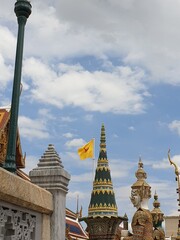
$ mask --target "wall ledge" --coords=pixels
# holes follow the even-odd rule
[[[36,211],[41,213],[50,214],[53,212],[53,198],[52,194],[48,191],[36,185],[21,178],[16,175],[11,173],[4,169],[0,167],[0,177],[1,181],[0,186],[0,200],[17,205],[17,206],[24,207],[28,209]]]

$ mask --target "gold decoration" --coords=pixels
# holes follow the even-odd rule
[[[0,161],[2,164],[5,160],[7,148],[7,127],[5,127],[2,131],[1,129],[0,136]]]
[[[108,195],[111,194],[113,195],[114,193],[113,189],[93,189],[93,194],[97,194],[95,193],[99,194],[102,193],[103,194],[107,193]]]
[[[175,168],[175,173],[178,178],[179,176],[179,171],[177,165],[171,160],[170,155],[170,148],[168,151],[168,157],[170,164],[174,166]]]
[[[163,229],[161,228],[156,228],[153,233],[153,239],[160,240],[165,240],[165,234]]]
[[[148,240],[153,240],[153,229],[152,218],[151,214],[149,210],[139,208],[135,213],[132,220],[133,238],[134,239],[141,240],[139,239]]]
[[[177,177],[176,178],[178,185],[178,192],[179,196],[178,200],[180,201],[180,180],[179,175],[180,173],[177,165],[171,160],[170,155],[170,148],[168,151],[168,157],[170,164],[174,166],[175,170],[175,174]],[[178,225],[177,238],[175,238],[180,240],[180,229],[179,224],[180,226],[180,219]]]
[[[100,158],[102,159],[98,159],[98,163],[108,163],[108,160],[106,159]]]
[[[0,115],[0,124],[3,119],[5,113],[3,112],[1,112]]]
[[[99,166],[95,169],[98,171],[98,170],[102,171],[106,171],[110,172],[110,170],[108,166]]]
[[[95,186],[98,185],[105,185],[112,186],[112,180],[111,182],[108,178],[108,182],[105,178],[103,182],[101,178],[98,182],[97,178],[96,181],[95,180],[93,185]]]

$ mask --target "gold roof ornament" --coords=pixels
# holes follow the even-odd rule
[[[176,164],[171,160],[170,153],[170,148],[168,151],[168,157],[170,164],[174,166],[175,170],[175,173],[178,178],[179,175],[179,170]]]
[[[137,209],[141,207],[142,202],[148,201],[150,197],[151,199],[151,187],[146,181],[147,176],[146,172],[145,172],[143,167],[143,163],[140,156],[138,165],[138,169],[135,174],[137,181],[130,187],[132,188],[131,195],[130,199],[133,204]]]
[[[175,170],[176,179],[178,187],[176,190],[177,190],[178,195],[178,199],[177,199],[179,202],[180,205],[180,176],[179,178],[180,172],[177,165],[171,160],[170,153],[170,148],[168,151],[168,157],[170,164],[174,166]],[[179,218],[178,225],[177,237],[176,239],[180,240],[180,220]],[[178,210],[179,212],[179,209]]]
[[[160,203],[158,199],[158,194],[157,196],[156,190],[154,196],[154,200],[153,204],[154,208],[151,212],[153,219],[154,224],[155,226],[157,225],[161,227],[162,227],[161,224],[164,220],[164,214],[161,210],[160,207]]]

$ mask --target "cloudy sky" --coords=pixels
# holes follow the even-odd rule
[[[67,200],[67,207],[76,212],[76,199],[79,194],[79,204],[83,206],[83,215],[86,216],[92,188],[93,165],[91,158],[81,162],[77,154],[77,149],[94,137],[95,141],[95,158],[98,158],[101,126],[103,122],[106,129],[107,151],[119,214],[122,217],[126,212],[130,219],[135,210],[129,199],[131,186],[136,180],[134,173],[137,169],[139,157],[141,156],[148,177],[147,182],[152,186],[152,197],[156,190],[161,204],[161,208],[165,215],[177,215],[177,199],[174,169],[168,162],[167,153],[170,147],[172,159],[180,166],[180,114],[179,110],[180,100],[180,32],[179,28],[180,16],[180,0],[161,0],[92,0],[32,0],[32,13],[26,24],[25,35],[22,77],[23,90],[21,94],[19,113],[19,127],[23,152],[26,152],[26,173],[36,167],[39,159],[50,143],[54,145],[56,150],[59,154],[65,168],[71,175]],[[15,14],[13,1],[1,0],[0,21],[0,106],[9,106],[11,102],[12,86],[18,25]],[[153,197],[150,201],[149,208],[152,209]]]

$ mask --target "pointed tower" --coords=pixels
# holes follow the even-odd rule
[[[113,187],[110,170],[107,157],[106,144],[105,128],[103,124],[101,128],[100,149],[99,156],[95,173],[95,176],[93,184],[93,189],[91,195],[91,200],[89,205],[88,214],[89,217],[94,216],[92,217],[101,216],[101,217],[108,216],[113,216],[117,217],[118,212]]]
[[[153,232],[153,236],[154,240],[161,239],[159,240],[164,240],[165,238],[165,233],[163,228],[162,227],[162,223],[164,220],[164,213],[161,211],[160,206],[160,202],[158,200],[158,196],[155,191],[154,197],[154,201],[153,204],[154,208],[151,212],[153,220],[153,225],[154,229]]]
[[[106,143],[105,128],[103,123],[101,129],[100,145],[100,149],[99,156],[95,173],[95,177],[93,183],[93,189],[91,194],[91,198],[88,210],[88,217],[82,219],[87,223],[88,227],[89,234],[90,240],[105,239],[109,240],[114,239],[116,230],[120,223],[125,219],[122,217],[118,217],[118,213],[113,186],[111,178],[111,174],[108,161],[106,147]]]

